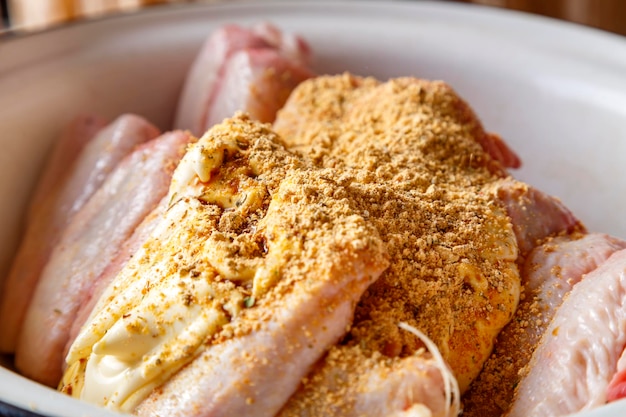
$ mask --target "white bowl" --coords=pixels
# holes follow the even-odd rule
[[[111,117],[123,112],[135,112],[146,116],[162,128],[168,128],[186,70],[205,37],[218,26],[232,21],[247,25],[268,19],[283,29],[301,33],[312,44],[318,72],[334,73],[346,71],[383,78],[405,75],[446,80],[474,107],[488,130],[500,133],[525,161],[516,176],[560,197],[590,228],[626,238],[626,224],[619,209],[626,201],[626,176],[622,175],[626,154],[626,38],[553,20],[493,9],[442,2],[310,2],[255,3],[208,6],[163,7],[135,14],[72,25],[42,33],[0,40],[0,196],[0,271],[6,271],[18,238],[22,211],[48,148],[62,126],[76,113],[90,111]],[[0,402],[52,416],[109,415],[104,411],[61,395],[0,367]],[[584,415],[608,417],[626,416],[626,403],[619,402]]]

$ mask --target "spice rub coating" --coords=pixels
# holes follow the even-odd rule
[[[520,296],[519,274],[515,263],[518,253],[515,235],[505,210],[483,187],[506,174],[503,165],[485,151],[481,143],[486,134],[470,109],[447,84],[404,77],[383,83],[371,78],[362,78],[345,74],[340,76],[319,77],[300,84],[278,115],[274,128],[291,149],[309,157],[320,166],[353,172],[359,180],[349,188],[358,211],[379,231],[390,257],[390,266],[366,292],[357,306],[353,325],[342,343],[332,348],[329,359],[353,354],[357,356],[399,358],[416,355],[424,347],[417,337],[398,328],[399,321],[419,329],[435,342],[456,377],[463,392],[476,376],[490,353],[497,334],[513,315]],[[314,374],[303,383],[300,394],[285,409],[283,415],[295,415],[322,400],[324,388]],[[333,415],[343,404],[326,404],[317,415]],[[352,401],[348,394],[335,399],[345,403]],[[319,366],[341,366],[335,359]],[[368,372],[365,367],[354,372]],[[359,362],[345,359],[346,363]]]

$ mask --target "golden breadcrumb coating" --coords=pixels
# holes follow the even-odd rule
[[[379,231],[391,258],[391,265],[363,296],[356,309],[354,324],[342,344],[333,348],[324,366],[337,367],[356,361],[341,358],[346,355],[370,357],[405,357],[416,354],[423,345],[415,336],[398,328],[398,322],[405,322],[419,329],[435,342],[456,376],[463,392],[477,375],[492,349],[495,337],[512,316],[517,306],[520,292],[519,274],[516,266],[517,246],[510,222],[503,208],[481,189],[505,172],[480,146],[479,140],[485,133],[472,111],[447,84],[410,78],[397,79],[386,82],[344,74],[340,76],[319,77],[302,83],[294,92],[278,116],[274,126],[290,148],[313,159],[316,164],[341,170],[350,169],[359,172],[359,185],[354,187],[361,212]],[[304,410],[325,401],[322,387],[313,376],[303,384],[297,404],[289,404],[282,415],[295,415]],[[328,413],[342,407],[336,403],[326,405]],[[333,401],[350,401],[338,392]],[[361,361],[365,371],[368,361]]]

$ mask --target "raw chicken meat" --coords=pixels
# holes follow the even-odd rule
[[[622,354],[618,362],[617,373],[613,376],[607,389],[607,401],[612,402],[626,397],[626,349]]]
[[[184,132],[171,132],[141,146],[124,159],[90,200],[72,220],[54,249],[42,273],[25,318],[17,345],[15,362],[17,367],[24,375],[50,386],[56,386],[60,380],[65,346],[68,341],[69,332],[78,308],[95,280],[112,260],[125,240],[131,235],[137,226],[167,192],[173,170],[182,156],[190,139]]]
[[[521,370],[528,363],[537,344],[567,293],[587,274],[594,270],[616,251],[626,248],[626,241],[602,234],[574,234],[551,239],[531,252],[522,269],[522,280],[524,287],[523,299],[511,323],[499,334],[494,353],[487,362],[481,374],[464,398],[464,416],[499,416],[508,410],[513,398],[514,387],[519,383]]]
[[[509,148],[505,141],[503,141],[501,137],[492,133],[485,133],[484,136],[479,136],[478,141],[486,152],[495,160],[501,163],[504,167],[511,168],[520,168],[522,164],[521,160],[513,150]]]
[[[574,287],[566,298],[543,335],[528,365],[527,374],[517,387],[509,417],[562,416],[600,406],[607,401],[609,384],[617,368],[618,361],[626,345],[626,250],[620,250],[612,255]]]
[[[44,178],[38,189],[45,191],[37,191],[31,207],[25,233],[8,275],[5,280],[0,305],[0,352],[14,352],[18,335],[35,287],[52,250],[58,242],[61,235],[74,216],[86,203],[120,161],[138,145],[156,137],[159,133],[158,129],[139,116],[125,115],[120,117],[92,138],[85,137],[96,128],[89,121],[81,122],[74,128],[70,128],[69,134],[58,143],[62,147],[55,151],[48,176],[62,174],[60,178]],[[70,154],[78,153],[75,147],[79,147],[88,141],[70,167],[63,168],[62,163],[69,162]]]
[[[219,88],[213,95],[210,107],[203,125],[207,128],[214,125],[231,116],[238,110],[244,110],[254,119],[264,122],[271,122],[275,119],[276,113],[284,104],[292,90],[301,82],[313,75],[309,70],[298,63],[294,63],[285,59],[279,52],[273,49],[251,49],[234,52],[225,65]]]
[[[522,257],[526,255],[546,238],[557,234],[570,233],[577,231],[584,232],[585,228],[579,220],[556,198],[548,195],[529,185],[511,178],[506,178],[489,184],[486,188],[487,192],[493,194],[504,206],[511,220],[520,252]]]
[[[73,395],[123,411],[135,410],[141,415],[274,415],[325,350],[342,336],[352,317],[354,305],[364,290],[389,264],[377,231],[352,209],[346,187],[332,181],[333,171],[313,168],[283,149],[277,137],[267,127],[241,116],[214,127],[189,151],[175,172],[168,198],[169,207],[155,231],[103,295],[70,350],[63,389]]]
[[[236,110],[247,110],[253,118],[265,122],[273,121],[276,110],[282,106],[289,93],[298,82],[313,75],[308,66],[310,51],[306,43],[300,38],[294,35],[283,33],[269,24],[263,24],[249,30],[235,25],[228,25],[217,30],[209,37],[196,59],[187,77],[180,99],[174,126],[179,129],[188,129],[196,135],[201,135],[214,124],[220,122],[223,118],[232,116]],[[265,84],[269,82],[272,86],[269,90]],[[269,104],[268,110],[263,108]]]

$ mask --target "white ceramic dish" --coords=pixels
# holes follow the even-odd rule
[[[319,72],[335,73],[345,71],[382,78],[411,75],[448,81],[474,107],[488,129],[500,133],[523,158],[524,167],[515,175],[563,199],[591,230],[626,237],[626,224],[619,209],[626,203],[626,180],[622,166],[626,159],[626,39],[591,29],[517,13],[442,2],[310,2],[259,3],[158,8],[145,12],[70,26],[42,33],[0,41],[0,196],[0,272],[5,271],[19,234],[21,212],[47,149],[61,126],[79,111],[94,111],[110,117],[128,111],[143,114],[163,128],[168,128],[184,74],[204,38],[214,28],[228,22],[248,24],[268,19],[286,30],[299,32],[312,44]],[[51,416],[105,416],[106,411],[69,399],[0,367],[0,401]],[[626,403],[614,403],[584,416],[613,417],[626,415]]]

